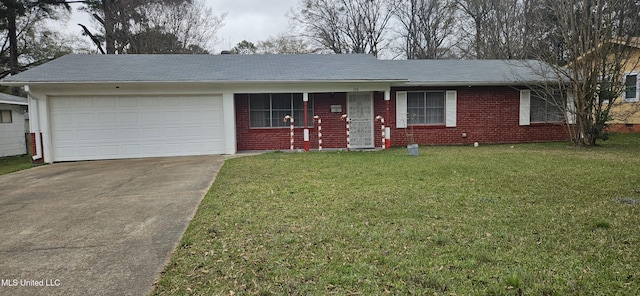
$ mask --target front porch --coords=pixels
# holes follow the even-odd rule
[[[284,115],[292,115],[294,119],[294,150],[315,150],[319,148],[317,123],[312,119],[317,115],[321,120],[322,149],[347,149],[346,123],[341,117],[346,114],[351,119],[350,130],[350,149],[373,149],[382,145],[381,122],[374,119],[378,115],[388,119],[391,115],[390,108],[390,93],[387,89],[380,91],[331,92],[234,94],[236,114],[237,151],[265,150],[288,150],[290,146],[290,121],[283,122]],[[308,137],[304,137],[307,129]],[[290,104],[285,102],[290,98]]]

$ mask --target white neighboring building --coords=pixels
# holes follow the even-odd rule
[[[28,100],[26,98],[0,93],[0,157],[27,154],[25,132],[25,120],[23,108],[22,106],[28,106]]]

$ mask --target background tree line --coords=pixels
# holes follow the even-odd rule
[[[216,39],[216,32],[223,24],[225,14],[215,14],[202,0],[38,0],[1,0],[0,5],[0,43],[0,64],[2,71],[0,78],[10,74],[14,74],[73,51],[94,52],[109,54],[142,53],[208,53]],[[84,37],[74,37],[62,34],[51,25],[51,21],[68,18],[72,5],[81,5],[80,9],[92,16],[91,22],[86,24],[78,24],[83,32]],[[94,47],[87,47],[79,38],[90,40]]]

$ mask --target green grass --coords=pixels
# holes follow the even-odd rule
[[[152,294],[243,295],[395,294],[442,295],[638,295],[640,291],[640,201],[640,172],[640,135],[620,135],[598,147],[586,149],[570,147],[564,143],[462,147],[420,147],[420,156],[411,158],[403,148],[377,152],[275,153],[228,160],[204,200]]]
[[[6,174],[21,170],[30,168],[34,166],[29,155],[24,155],[20,156],[0,157],[0,175]]]

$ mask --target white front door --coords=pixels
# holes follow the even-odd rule
[[[351,147],[356,149],[361,148],[374,148],[374,115],[373,94],[369,92],[364,93],[348,93],[347,110],[348,116],[351,120],[350,129],[350,139]]]

